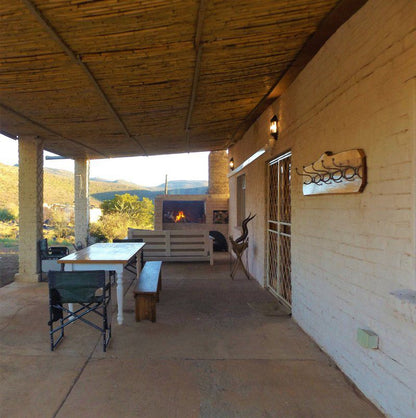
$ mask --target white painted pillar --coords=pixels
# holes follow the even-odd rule
[[[77,159],[74,163],[74,168],[75,212],[75,243],[81,242],[85,247],[87,244],[87,240],[89,233],[89,160],[81,159]]]
[[[43,146],[42,141],[37,138],[31,137],[19,138],[19,271],[15,276],[15,281],[35,282],[39,281],[40,263],[39,264],[38,242],[42,237],[43,213]]]

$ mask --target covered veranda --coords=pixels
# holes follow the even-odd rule
[[[157,322],[134,322],[133,290],[125,288],[125,322],[118,327],[113,314],[113,336],[107,353],[103,353],[99,333],[79,322],[67,330],[65,338],[55,352],[49,352],[47,326],[47,287],[46,283],[30,284],[17,282],[0,289],[0,368],[1,372],[0,411],[2,416],[13,417],[76,417],[251,417],[377,417],[382,415],[345,377],[336,366],[284,311],[271,309],[277,304],[274,298],[254,281],[246,279],[242,273],[234,281],[230,279],[228,255],[217,255],[214,267],[204,263],[165,263],[163,270],[163,288],[157,310]],[[135,276],[127,276],[126,285],[130,284]]]
[[[25,394],[28,408],[43,402],[43,369],[55,380],[54,391],[65,381],[66,389],[51,395],[55,403],[50,414],[70,415],[88,387],[97,388],[102,381],[112,386],[103,394],[119,408],[131,412],[141,391],[156,403],[154,417],[161,402],[180,397],[196,407],[189,416],[326,416],[370,416],[378,413],[355,393],[334,366],[297,327],[298,323],[372,401],[390,416],[409,417],[416,411],[414,333],[416,306],[415,279],[415,88],[416,9],[413,1],[357,0],[130,1],[79,1],[13,0],[0,4],[3,28],[0,45],[0,132],[19,140],[20,232],[19,271],[15,283],[0,290],[5,317],[1,345],[18,363],[3,361],[11,385],[2,390],[8,405],[18,402],[17,391]],[[88,231],[88,162],[93,159],[228,149],[237,169],[230,176],[229,236],[241,232],[237,223],[239,191],[245,190],[246,210],[258,213],[252,224],[247,265],[255,281],[238,280],[234,283],[214,265],[215,278],[204,279],[206,265],[166,265],[167,287],[160,304],[158,323],[133,323],[133,312],[125,326],[116,327],[110,351],[104,356],[85,334],[71,350],[69,340],[55,353],[48,352],[45,322],[38,316],[29,325],[27,317],[42,306],[47,317],[45,284],[39,284],[39,263],[36,244],[41,235],[43,174],[42,151],[47,150],[75,160],[76,241],[86,242]],[[368,184],[363,194],[304,197],[301,177],[292,175],[292,234],[293,318],[264,316],[247,306],[254,299],[271,300],[261,286],[266,286],[266,216],[269,193],[265,166],[273,159],[292,151],[292,174],[327,151],[340,152],[349,149],[364,149],[368,158]],[[359,330],[377,334],[377,348],[356,341]],[[306,396],[322,382],[328,391],[340,387],[331,405],[325,391]],[[279,141],[270,137],[269,124],[276,114]],[[67,365],[62,374],[52,374],[51,363]],[[178,326],[184,307],[190,308],[183,329]],[[183,268],[192,269],[193,276],[186,282]],[[357,405],[368,409],[350,411],[346,404]],[[183,379],[165,379],[177,370]],[[253,392],[257,397],[255,406],[247,401]],[[227,402],[234,401],[238,412],[228,409]],[[312,352],[296,351],[298,346],[308,346]],[[155,389],[158,385],[169,394],[169,398]],[[34,333],[32,344],[22,344]],[[289,391],[296,386],[301,390],[295,395]],[[203,289],[206,282],[215,287],[211,290]],[[126,294],[126,306],[133,301]],[[44,363],[32,367],[34,360]]]
[[[128,1],[52,2],[40,0],[16,0],[2,3],[1,65],[0,132],[19,140],[19,201],[20,223],[19,271],[16,280],[38,282],[39,264],[36,245],[42,234],[43,149],[75,160],[75,241],[86,244],[88,233],[88,196],[89,160],[129,156],[144,156],[184,152],[225,150],[238,142],[253,123],[277,97],[282,94],[329,37],[367,1],[361,0],[339,1],[335,0],[276,2],[255,0],[218,2],[187,0],[147,2]]]

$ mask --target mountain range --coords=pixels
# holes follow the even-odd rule
[[[90,195],[90,203],[95,206],[99,206],[103,200],[111,199],[117,194],[121,194],[128,193],[132,195],[137,195],[141,200],[144,196],[153,200],[156,196],[164,192],[165,185],[161,184],[153,187],[139,185],[122,180],[111,181],[98,178],[91,178],[89,183]],[[44,202],[50,204],[54,203],[67,204],[73,204],[74,198],[74,188],[73,173],[69,171],[56,169],[44,168]],[[18,167],[2,164],[0,162],[0,208],[18,205]],[[168,182],[168,194],[206,194],[208,190],[207,180],[175,180]]]

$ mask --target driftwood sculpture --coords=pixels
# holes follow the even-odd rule
[[[238,238],[234,241],[237,243],[243,242],[247,237],[248,235],[248,228],[247,226],[248,222],[252,220],[256,215],[251,216],[251,211],[249,215],[246,219],[245,218],[242,222],[242,226],[243,234]]]
[[[242,225],[243,233],[240,237],[235,240],[230,236],[230,240],[232,247],[233,252],[236,254],[236,259],[230,274],[233,280],[236,272],[239,266],[241,266],[247,278],[250,279],[249,273],[247,271],[242,260],[242,256],[244,252],[248,247],[248,228],[247,226],[248,222],[252,220],[256,215],[251,216],[251,212],[248,217],[242,221]]]

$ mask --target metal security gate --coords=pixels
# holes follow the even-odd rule
[[[268,240],[267,267],[267,288],[283,302],[290,307],[292,290],[291,283],[291,153],[289,152],[268,163],[268,175],[269,193],[267,229]]]

